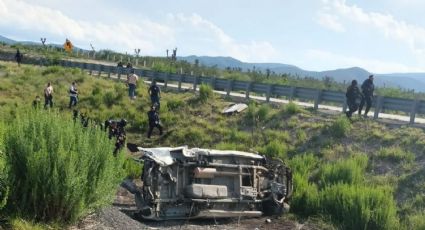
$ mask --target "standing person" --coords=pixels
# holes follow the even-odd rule
[[[361,112],[364,105],[366,102],[366,109],[365,107],[364,117],[367,118],[367,114],[369,111],[371,107],[373,98],[374,89],[373,78],[374,80],[374,75],[370,75],[368,79],[365,80],[361,86],[362,92],[362,99],[359,107],[359,111],[358,114],[361,115]]]
[[[358,109],[358,104],[356,100],[357,98],[361,99],[362,97],[359,89],[357,85],[357,81],[355,80],[353,80],[351,84],[347,89],[346,96],[347,104],[349,109],[350,110],[346,112],[347,117],[350,118],[351,118],[352,114]]]
[[[135,71],[136,70],[132,69],[130,74],[129,74],[127,78],[128,90],[130,91],[128,91],[130,99],[133,100],[136,98],[135,94],[135,90],[137,85],[138,77],[135,73]]]
[[[23,55],[21,54],[19,49],[17,49],[17,51],[15,55],[15,59],[18,64],[19,67],[20,65],[20,64],[22,61]]]
[[[160,89],[158,85],[157,86],[155,79],[154,81],[153,79],[152,84],[149,89],[148,92],[150,94],[152,106],[154,106],[156,103],[156,108],[159,112],[160,106]]]
[[[161,136],[163,133],[163,129],[160,123],[160,120],[158,112],[157,113],[156,108],[155,106],[151,106],[151,110],[148,113],[149,124],[149,128],[148,132],[147,137],[150,138],[153,130],[156,126],[159,130]]]
[[[46,109],[48,105],[52,108],[53,106],[53,88],[50,82],[48,82],[48,83],[45,89],[44,88],[45,103],[44,108]]]
[[[78,91],[76,87],[76,83],[74,82],[73,81],[69,89],[70,97],[69,108],[71,108],[71,107],[76,105],[78,101]]]

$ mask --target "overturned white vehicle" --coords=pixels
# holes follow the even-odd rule
[[[292,192],[292,175],[290,170],[280,161],[268,159],[256,154],[237,151],[227,151],[180,147],[175,148],[138,148],[143,154],[142,159],[144,163],[142,178],[143,187],[127,186],[130,192],[134,193],[138,210],[142,218],[157,220],[197,218],[244,217],[251,217],[265,215],[280,215],[289,207],[288,203]]]

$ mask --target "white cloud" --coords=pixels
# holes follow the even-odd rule
[[[337,32],[345,32],[345,27],[339,22],[339,18],[337,16],[330,14],[322,12],[319,12],[318,15],[318,20],[317,22],[324,27],[334,31]]]
[[[425,58],[425,28],[419,26],[414,24],[410,24],[402,20],[397,20],[393,15],[376,12],[368,12],[361,8],[355,5],[348,5],[345,0],[323,0],[324,6],[321,12],[326,12],[335,15],[346,23],[355,23],[375,30],[383,34],[386,38],[405,43],[418,57]]]
[[[360,57],[356,57],[333,53],[328,51],[321,50],[315,49],[306,51],[306,57],[317,64],[319,67],[322,64],[326,64],[329,66],[330,62],[332,64],[331,69],[343,68],[347,68],[355,66],[363,68],[374,73],[383,73],[406,72],[425,72],[425,67],[410,66],[395,62],[390,62],[374,59]]]
[[[227,34],[220,28],[216,25],[197,14],[188,15],[179,14],[175,15],[169,14],[169,20],[174,21],[175,24],[181,28],[186,28],[181,31],[190,34],[187,36],[195,36],[193,42],[198,43],[192,45],[203,47],[203,55],[215,55],[230,56],[245,61],[263,61],[278,60],[279,54],[271,43],[264,41],[251,41],[244,43],[237,41]]]
[[[164,42],[157,38],[166,37],[172,37],[173,30],[163,25],[146,20],[141,21],[137,24],[117,23],[112,25],[99,22],[91,22],[80,20],[76,20],[67,16],[60,11],[16,0],[0,0],[0,10],[2,17],[0,21],[0,25],[5,27],[12,26],[16,29],[26,31],[32,35],[37,34],[44,36],[48,34],[54,37],[63,37],[63,41],[67,37],[77,45],[81,45],[85,47],[92,43],[103,48],[108,48],[122,50],[132,49],[139,47],[146,52],[153,52],[157,46]]]
[[[242,43],[234,39],[213,23],[196,14],[189,15],[179,14],[174,15],[170,14],[166,22],[156,22],[148,19],[138,20],[134,23],[120,22],[110,23],[87,21],[72,18],[58,10],[19,0],[0,0],[0,27],[21,31],[37,38],[24,38],[37,41],[39,36],[60,38],[64,41],[67,36],[74,44],[87,48],[92,42],[96,49],[105,48],[122,51],[131,50],[138,48],[142,49],[142,54],[155,55],[162,55],[166,49],[173,48],[177,43],[186,45],[178,51],[184,50],[193,52],[187,54],[231,56],[247,61],[267,61],[272,59],[276,60],[279,54],[270,43],[263,41],[251,41]],[[114,15],[118,18],[125,17],[129,15]],[[187,45],[189,38],[192,43]]]

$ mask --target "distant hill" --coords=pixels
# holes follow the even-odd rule
[[[26,45],[31,45],[40,46],[41,44],[41,42],[27,41],[16,41],[0,35],[0,42],[3,42],[9,45],[19,44]],[[56,47],[63,47],[63,44],[47,43],[46,44],[47,46]],[[77,49],[81,51],[89,51],[89,50],[84,49],[74,46],[74,49]]]
[[[331,77],[338,82],[351,82],[354,78],[361,84],[372,73],[359,67],[322,71],[311,71],[305,70],[293,65],[274,63],[250,63],[242,62],[234,58],[229,57],[192,56],[182,57],[178,58],[193,63],[197,59],[201,65],[212,67],[212,66],[216,66],[217,68],[224,69],[228,67],[233,68],[240,68],[244,71],[253,69],[260,70],[264,73],[268,69],[278,74],[289,74],[302,77],[311,77],[319,79],[323,79],[325,77]],[[413,89],[417,91],[425,92],[425,73],[396,73],[392,74],[375,74],[375,84],[379,87],[397,87],[405,89]]]
[[[0,42],[3,42],[7,44],[14,44],[17,42],[13,40],[0,35]]]

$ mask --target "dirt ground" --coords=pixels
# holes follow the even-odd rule
[[[300,224],[297,222],[285,217],[278,218],[262,217],[258,218],[224,219],[177,220],[161,221],[149,221],[137,218],[134,215],[136,207],[134,201],[134,196],[123,188],[119,188],[113,206],[105,208],[88,216],[75,225],[70,227],[69,230],[99,230],[120,229],[124,230],[143,229],[171,229],[178,230],[218,229],[222,230],[241,229],[258,230],[267,229],[290,229],[305,230],[322,229],[311,223]]]

